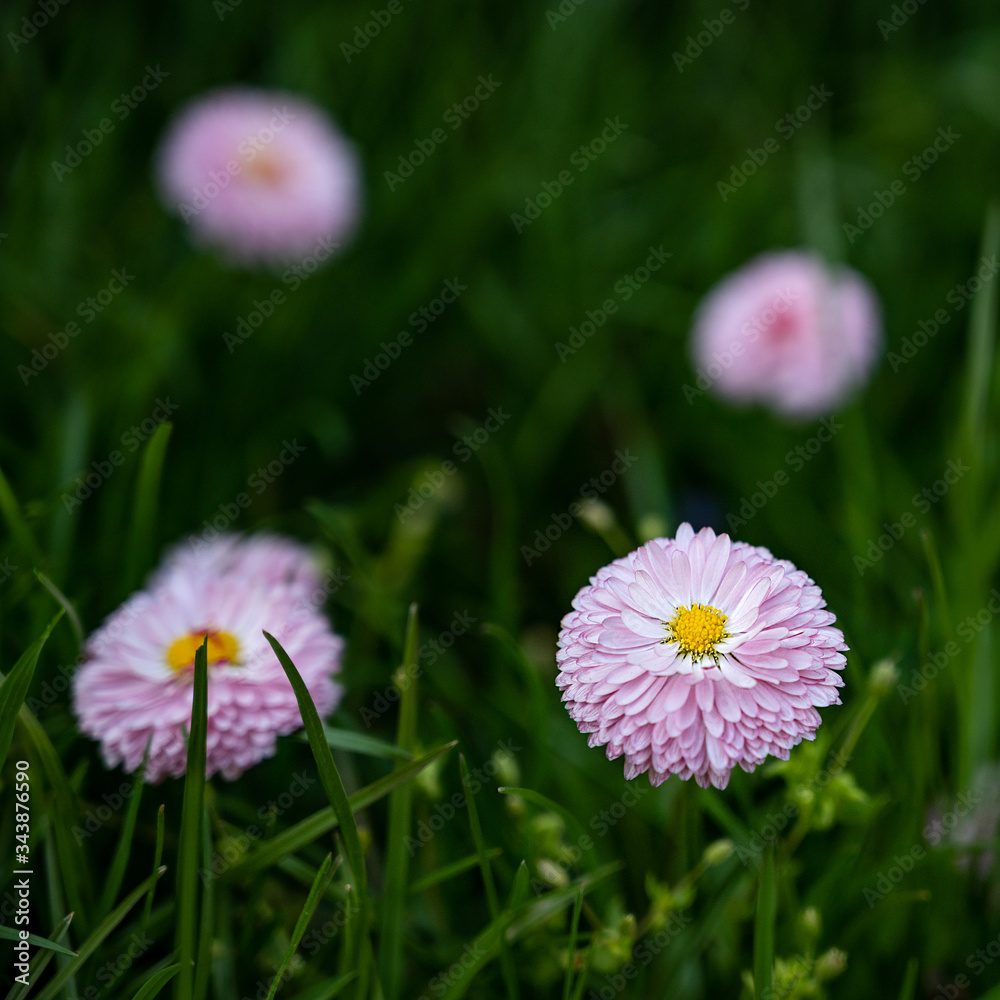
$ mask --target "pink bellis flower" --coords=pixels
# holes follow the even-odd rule
[[[625,756],[625,775],[629,780],[648,770],[651,783],[658,786],[672,774],[724,789],[736,764],[750,772],[769,755],[787,759],[791,747],[813,737],[821,720],[816,708],[840,703],[845,640],[814,581],[787,561],[775,559],[767,549],[733,541],[706,528],[696,533],[685,522],[674,539],[655,539],[600,570],[576,596],[559,633],[557,685],[571,717],[593,746],[607,746],[608,759]]]
[[[703,299],[694,319],[691,348],[697,374],[697,390],[687,387],[687,396],[710,389],[727,401],[739,404],[761,403],[786,418],[807,419],[832,413],[871,375],[882,340],[880,312],[876,296],[865,278],[847,267],[830,267],[816,255],[799,251],[762,254],[719,282]]]
[[[360,212],[361,178],[355,149],[320,108],[296,96],[247,88],[232,88],[209,93],[185,107],[170,125],[157,153],[157,176],[163,202],[182,216],[197,241],[220,249],[237,262],[279,265],[298,263],[311,270],[335,253],[353,234]]]
[[[333,632],[315,595],[316,570],[305,547],[270,535],[257,539],[225,536],[201,547],[174,550],[146,589],[133,595],[86,641],[84,662],[74,677],[73,703],[81,731],[100,742],[105,765],[137,770],[149,742],[146,776],[150,782],[184,774],[187,761],[185,734],[190,728],[195,651],[208,639],[208,678],[207,774],[232,778],[276,752],[276,738],[301,728],[302,720],[293,689],[262,631],[277,637],[302,676],[321,716],[331,713],[343,693],[333,677],[340,669],[343,640]]]

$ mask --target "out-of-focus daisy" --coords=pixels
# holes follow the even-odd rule
[[[237,260],[280,264],[298,262],[312,255],[324,260],[352,235],[360,212],[361,182],[356,152],[321,109],[297,96],[246,88],[234,88],[209,93],[187,106],[171,124],[157,155],[157,173],[163,200],[189,224],[197,240],[220,248]]]
[[[84,663],[74,677],[73,704],[82,732],[100,741],[105,764],[136,770],[151,739],[146,775],[150,781],[183,774],[186,767],[185,733],[190,729],[195,652],[208,637],[208,704],[207,773],[234,778],[254,764],[274,754],[277,736],[294,732],[302,723],[294,691],[262,632],[275,633],[299,670],[321,715],[331,712],[340,699],[341,689],[332,676],[339,671],[343,642],[309,598],[304,582],[315,572],[303,547],[272,537],[258,541],[227,538],[193,554],[190,549],[170,556],[148,590],[132,596],[87,640]]]
[[[609,760],[625,755],[625,777],[631,779],[646,771],[656,786],[672,774],[724,789],[736,764],[750,772],[770,754],[787,760],[790,747],[813,737],[821,720],[816,708],[838,703],[846,644],[814,581],[787,561],[775,559],[767,549],[733,541],[706,528],[696,534],[685,522],[674,539],[658,538],[601,569],[575,597],[572,611],[563,620],[559,640],[557,682],[569,712],[592,746],[606,745]]]
[[[785,417],[804,418],[828,414],[841,405],[855,388],[867,381],[875,363],[882,340],[879,304],[868,282],[856,272],[844,267],[828,267],[820,257],[803,251],[764,253],[721,281],[705,297],[695,316],[692,338],[692,351],[700,389],[709,388],[733,403],[761,403]]]

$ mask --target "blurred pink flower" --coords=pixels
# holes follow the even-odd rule
[[[770,754],[785,759],[802,738],[812,739],[821,720],[816,708],[839,703],[845,641],[814,582],[789,562],[775,559],[770,552],[703,529],[697,535],[685,522],[674,539],[656,539],[600,570],[572,601],[574,610],[564,617],[559,639],[557,684],[571,716],[592,747],[606,745],[609,760],[624,755],[627,780],[647,771],[654,786],[674,774],[725,789],[734,765],[750,772]]]
[[[139,767],[148,741],[152,738],[146,775],[150,782],[185,773],[187,755],[184,734],[190,726],[194,654],[207,635],[209,667],[208,698],[207,773],[234,778],[254,764],[274,754],[277,738],[303,725],[293,689],[261,631],[277,636],[302,676],[321,715],[330,714],[343,692],[332,676],[339,671],[343,640],[333,632],[304,585],[315,571],[304,548],[271,536],[260,540],[227,537],[192,555],[191,549],[172,555],[147,589],[132,596],[86,641],[85,661],[74,677],[73,702],[82,732],[101,742],[103,759],[109,768],[122,763],[131,771]]]
[[[157,173],[163,200],[189,223],[197,241],[219,247],[236,260],[280,264],[297,262],[312,256],[324,261],[352,235],[360,212],[361,178],[355,150],[322,110],[300,98],[279,92],[235,88],[212,92],[188,105],[172,122],[157,154]]]
[[[762,403],[785,417],[806,418],[827,414],[838,408],[871,375],[882,340],[880,310],[875,294],[866,280],[851,268],[827,266],[817,255],[799,251],[762,254],[718,283],[706,296],[693,319],[692,351],[700,389],[713,388],[718,395],[734,403]]]

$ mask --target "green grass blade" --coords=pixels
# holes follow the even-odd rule
[[[111,910],[122,884],[130,855],[144,782],[143,777],[149,750],[148,743],[143,760],[134,778],[132,795],[123,825],[121,834],[98,910],[98,915],[103,916]]]
[[[5,1000],[21,1000],[28,992],[33,984],[37,982],[55,954],[54,950],[42,946],[30,962],[28,976],[28,986],[16,982],[6,996]],[[57,945],[66,934],[73,918],[73,914],[71,913],[65,916],[54,929],[49,940]],[[68,952],[74,958],[77,952]]]
[[[4,473],[0,469],[0,511],[16,544],[27,557],[33,566],[39,566],[44,563],[44,559],[30,527]]]
[[[155,872],[159,869],[162,859],[165,830],[165,805],[161,804],[158,810],[157,821],[156,839],[154,853],[153,871]],[[156,884],[156,880],[152,880],[144,907],[141,927],[143,931],[148,924],[152,908]]]
[[[357,978],[357,972],[352,972],[326,980],[298,995],[294,1000],[330,1000],[337,995],[348,985]]]
[[[756,1000],[764,1000],[770,996],[774,963],[774,928],[776,908],[776,886],[775,853],[773,844],[769,844],[763,854],[762,864],[759,880],[754,936],[753,974],[754,978],[754,991]]]
[[[361,900],[367,900],[367,878],[360,838],[349,801],[330,749],[325,737],[321,720],[306,686],[298,671],[278,641],[266,631],[265,635],[294,689],[322,785],[337,818],[339,827],[344,838],[348,862]]]
[[[72,957],[76,957],[76,952],[54,941],[35,934],[29,934],[28,941],[35,946]],[[19,931],[14,928],[0,925],[0,939],[14,941],[20,940]]]
[[[175,985],[175,994],[178,1000],[193,1000],[193,967],[197,934],[198,882],[198,862],[202,847],[202,831],[207,749],[207,637],[195,655],[193,700],[190,735],[188,743],[177,861],[176,889],[177,909],[176,947],[180,968]]]
[[[328,744],[332,748],[382,759],[394,759],[411,760],[413,754],[392,743],[368,735],[347,730],[324,726],[324,734]],[[308,737],[304,733],[301,737],[302,742],[308,742]]]
[[[65,612],[68,620],[73,630],[76,641],[78,647],[82,646],[84,639],[83,628],[78,614],[70,601],[46,574],[36,568],[33,573],[43,587],[48,591]]]
[[[529,886],[529,871],[526,861],[522,860],[518,865],[507,904],[507,909],[512,910],[520,908],[527,898]],[[500,854],[500,849],[495,850]]]
[[[563,1000],[570,1000],[573,977],[576,946],[578,935],[579,922],[583,903],[583,890],[579,889],[574,904],[568,949],[566,976],[564,981]]]
[[[210,879],[203,885],[199,926],[199,937],[195,967],[194,1000],[204,1000],[207,994],[212,964],[213,945],[215,937],[214,900],[215,881]],[[213,843],[209,821],[207,802],[203,810],[202,833],[202,855],[205,869],[210,871],[213,857]]]
[[[167,869],[162,868],[142,883],[110,914],[101,922],[90,936],[80,947],[76,957],[59,970],[35,1000],[52,1000],[59,995],[64,983],[82,966],[122,921],[147,891],[151,881],[156,881]]]
[[[295,926],[287,948],[272,980],[266,1000],[272,1000],[284,979],[284,974],[296,952],[311,918],[333,875],[333,853],[327,855],[317,874]]]
[[[326,807],[277,835],[255,851],[246,855],[228,869],[220,878],[227,881],[254,873],[299,850],[339,825],[339,820],[332,807]],[[420,772],[454,747],[458,741],[452,741],[395,770],[386,776],[352,794],[348,800],[353,813],[381,799],[402,783],[411,780]]]
[[[338,821],[353,882],[353,895],[357,904],[356,967],[359,971],[357,993],[360,998],[367,992],[370,941],[368,935],[370,920],[370,905],[364,855],[354,815],[330,748],[323,733],[323,724],[307,688],[298,671],[278,641],[265,630],[264,635],[274,651],[294,690],[322,785]],[[189,1000],[184,996],[178,1000]]]
[[[410,884],[409,893],[416,894],[423,892],[470,870],[480,864],[480,856],[476,853],[446,865],[415,880]],[[492,859],[499,856],[504,852],[498,847],[490,849],[486,852],[487,859]]]
[[[899,996],[899,1000],[915,1000],[916,994],[917,980],[919,968],[919,961],[915,956],[909,960],[903,984]]]
[[[18,660],[0,685],[0,767],[6,761],[13,735],[15,722],[31,684],[39,655],[48,638],[63,614],[61,609],[53,618],[41,635],[28,648]]]
[[[54,909],[55,914],[68,909],[74,912],[77,925],[85,935],[90,931],[89,906],[94,897],[89,878],[90,868],[81,847],[72,831],[79,814],[79,805],[56,750],[44,729],[27,706],[22,706],[18,716],[21,726],[39,758],[53,795],[52,810],[52,831],[61,877],[69,903],[69,907]],[[83,906],[86,899],[88,907]]]
[[[403,783],[392,793],[389,804],[388,837],[385,880],[381,906],[379,972],[387,1000],[397,1000],[400,994],[400,983],[402,975],[404,914],[407,891],[409,851],[406,844],[412,821],[412,783]],[[400,710],[397,731],[397,742],[400,748],[412,753],[416,740],[417,718],[417,680],[412,667],[416,666],[419,633],[417,607],[414,603],[409,610],[402,661],[398,674],[409,680],[401,685]]]
[[[140,989],[135,995],[133,1000],[150,1000],[158,994],[161,990],[178,972],[180,968],[179,964],[174,964],[158,971]]]
[[[139,582],[141,577],[152,561],[152,551],[160,485],[167,447],[172,429],[172,423],[163,422],[157,428],[148,442],[143,452],[136,491],[136,497],[126,550],[126,562],[124,576],[125,589],[130,592]]]

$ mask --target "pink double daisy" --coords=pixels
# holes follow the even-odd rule
[[[817,708],[839,703],[845,640],[814,581],[787,561],[775,559],[767,549],[733,541],[706,528],[696,534],[685,522],[674,539],[656,539],[600,570],[572,601],[574,610],[564,617],[559,638],[557,682],[570,715],[593,746],[606,746],[609,760],[624,755],[626,779],[647,771],[654,786],[673,774],[725,789],[734,766],[750,772],[769,755],[787,759],[790,747],[813,737],[821,720]]]
[[[275,537],[242,539],[237,536],[222,536],[196,550],[186,547],[171,554],[146,591],[134,594],[87,640],[84,663],[74,677],[73,700],[81,731],[100,742],[105,765],[137,769],[150,742],[146,775],[150,782],[185,773],[187,759],[185,734],[190,728],[195,652],[208,638],[208,687],[207,773],[233,778],[276,751],[276,739],[303,725],[294,691],[262,632],[276,634],[301,674],[321,715],[329,714],[340,700],[341,688],[333,678],[339,670],[343,644],[315,603],[317,572],[304,546]]]

